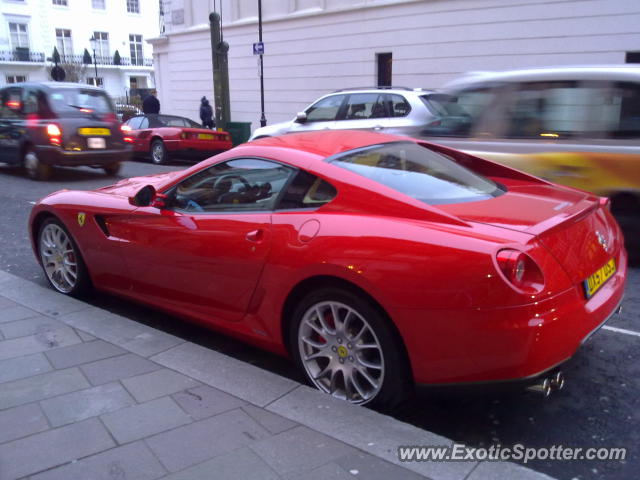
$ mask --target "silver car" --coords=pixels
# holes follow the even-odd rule
[[[427,127],[439,125],[439,117],[430,100],[430,96],[435,94],[427,90],[398,87],[374,87],[372,88],[355,88],[336,91],[322,97],[298,114],[293,120],[275,124],[256,129],[250,139],[281,135],[285,133],[330,129],[363,129],[410,136],[416,136]]]

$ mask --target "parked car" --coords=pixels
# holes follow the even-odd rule
[[[71,296],[93,287],[156,306],[281,354],[291,355],[312,384],[324,392],[356,404],[394,405],[409,395],[413,384],[454,384],[553,377],[542,386],[563,385],[557,370],[617,309],[623,296],[627,265],[621,234],[602,197],[556,185],[487,160],[412,139],[369,132],[339,131],[301,133],[249,142],[182,171],[129,179],[94,191],[60,191],[43,198],[31,211],[30,230],[34,252],[53,288]]]
[[[640,254],[640,66],[607,66],[540,68],[502,72],[481,72],[467,75],[450,83],[438,96],[431,98],[431,102],[441,113],[442,123],[425,128],[422,133],[431,140],[506,164],[558,183],[590,191],[611,198],[613,212],[624,230],[631,253]]]
[[[121,162],[130,158],[131,146],[124,141],[112,102],[104,90],[83,84],[49,82],[51,83],[17,83],[0,89],[0,162],[24,166],[29,177],[36,180],[46,180],[52,174],[52,167],[57,165],[72,166],[88,166],[103,169],[109,176],[119,172]]]
[[[190,119],[178,116],[159,114],[149,114],[136,116],[126,121],[122,127],[125,134],[132,141],[135,155],[148,155],[153,163],[160,164],[168,162],[171,156],[201,160],[229,149],[233,146],[230,134],[227,132],[207,129]]]
[[[332,129],[357,129],[412,136],[417,136],[428,125],[439,121],[438,112],[433,109],[428,99],[433,92],[426,90],[401,87],[371,87],[340,90],[323,96],[296,116],[293,120],[275,124],[256,129],[249,140],[288,133]]]

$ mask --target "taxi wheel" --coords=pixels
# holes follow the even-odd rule
[[[151,147],[151,151],[150,153],[152,162],[156,164],[164,164],[169,160],[169,156],[163,141],[159,139],[157,139],[152,142]]]
[[[326,393],[354,404],[373,406],[388,411],[400,406],[413,392],[410,370],[403,348],[386,315],[370,301],[362,296],[344,289],[334,288],[322,288],[307,295],[296,307],[290,327],[290,349],[296,362],[312,385]]]
[[[118,174],[121,169],[121,164],[120,162],[116,162],[105,166],[103,168],[104,172],[109,176],[114,176]]]
[[[52,167],[41,162],[34,150],[27,150],[23,159],[23,165],[29,178],[33,180],[43,181],[50,178],[52,171]]]

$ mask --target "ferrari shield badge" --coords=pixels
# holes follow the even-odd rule
[[[77,215],[77,220],[80,227],[83,227],[85,223],[86,218],[86,214],[83,212],[79,212]]]

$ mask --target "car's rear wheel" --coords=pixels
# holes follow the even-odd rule
[[[104,166],[103,169],[106,174],[110,176],[114,176],[118,174],[121,168],[121,162],[117,162]]]
[[[163,164],[167,162],[169,156],[163,141],[159,139],[154,139],[151,145],[151,151],[150,153],[152,162],[156,164]]]
[[[73,239],[61,222],[54,218],[49,218],[40,227],[38,238],[38,250],[44,272],[50,284],[59,292],[70,295],[78,295],[86,291],[91,286],[87,270],[79,250]]]
[[[405,400],[411,392],[410,372],[400,344],[385,315],[367,299],[350,291],[334,288],[324,288],[307,295],[295,310],[291,324],[291,350],[297,363],[311,384],[326,393],[354,404],[365,404],[389,409],[397,406]]]
[[[28,149],[25,153],[23,160],[23,165],[29,178],[33,180],[43,181],[50,178],[52,171],[52,166],[42,163],[36,153],[33,149]]]

